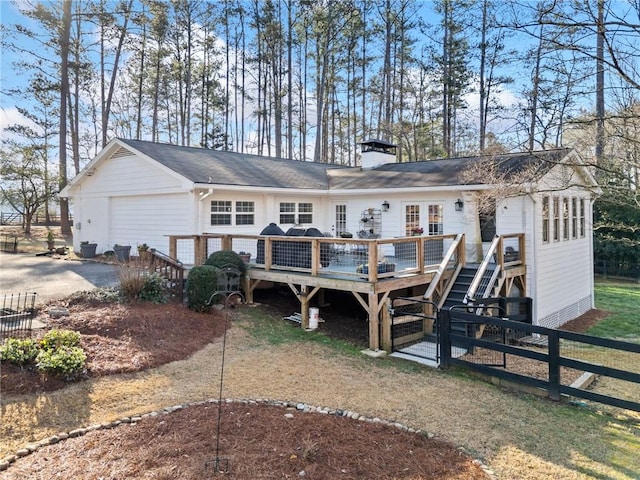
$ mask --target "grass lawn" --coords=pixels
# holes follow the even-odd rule
[[[587,334],[603,337],[622,339],[628,341],[640,340],[640,284],[634,283],[616,283],[604,281],[598,281],[595,285],[595,297],[596,307],[612,313],[610,316],[588,330]]]

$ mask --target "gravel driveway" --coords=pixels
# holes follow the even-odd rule
[[[83,260],[71,260],[46,256],[37,256],[33,253],[25,254],[14,254],[0,253],[0,295],[15,293],[38,292],[37,302],[42,303],[52,299],[63,297],[77,291],[88,290],[102,286],[116,286],[118,282],[117,266]]]

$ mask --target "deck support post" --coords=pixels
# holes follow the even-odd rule
[[[317,286],[310,291],[308,285],[301,285],[300,289],[296,289],[294,285],[290,283],[287,284],[301,302],[301,328],[305,329],[309,329],[309,305],[310,301],[321,288]]]
[[[377,351],[380,349],[379,334],[379,321],[378,298],[377,293],[368,293],[368,306],[369,328],[369,348],[373,351]]]
[[[381,312],[380,313],[382,325],[381,343],[382,349],[388,352],[392,352],[392,321],[390,311],[390,301],[387,297],[386,299],[382,304]]]

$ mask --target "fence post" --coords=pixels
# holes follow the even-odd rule
[[[549,370],[548,374],[549,378],[549,385],[548,390],[549,398],[556,401],[560,400],[560,349],[559,334],[557,330],[549,330],[548,335],[548,366]]]
[[[440,349],[440,366],[447,369],[450,365],[451,356],[450,333],[450,310],[440,310],[437,314],[439,331]]]

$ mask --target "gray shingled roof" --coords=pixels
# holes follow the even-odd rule
[[[412,188],[460,185],[459,174],[472,163],[494,157],[501,172],[515,172],[537,163],[540,176],[545,173],[569,153],[569,149],[558,149],[528,153],[508,154],[492,157],[470,157],[387,164],[368,170],[319,163],[295,161],[270,157],[164,144],[142,141],[120,139],[123,143],[141,152],[195,183],[204,183],[272,188],[313,189],[327,190],[403,188]]]
[[[506,154],[492,157],[485,156],[444,159],[387,164],[368,170],[363,171],[354,169],[333,171],[329,173],[331,180],[331,189],[371,189],[432,187],[460,185],[459,177],[462,171],[474,163],[483,160],[495,160],[498,164],[498,171],[507,175],[514,174],[532,165],[537,166],[538,177],[543,175],[569,153],[570,149],[556,149],[529,153]],[[478,184],[484,183],[478,180]]]
[[[342,167],[333,165],[274,158],[254,155],[164,144],[144,141],[120,139],[124,144],[128,145],[195,183],[280,188],[313,189],[329,189],[328,170]]]

